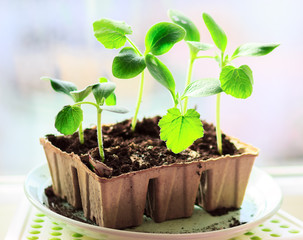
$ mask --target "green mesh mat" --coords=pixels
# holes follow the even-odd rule
[[[259,240],[282,239],[284,240],[288,239],[290,240],[303,239],[303,228],[300,222],[296,219],[280,211],[273,217],[257,227],[251,230],[240,236],[227,240]],[[49,219],[48,217],[41,213],[35,210],[31,210],[28,218],[24,226],[22,239],[28,239],[33,240],[37,239],[50,240],[92,240],[96,238],[91,238],[79,233],[74,232],[62,225]],[[101,233],[99,240],[116,240],[112,238],[104,236],[103,237]]]

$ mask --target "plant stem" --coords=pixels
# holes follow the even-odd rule
[[[220,98],[221,94],[219,93],[217,94],[216,107],[216,131],[217,145],[218,151],[221,156],[222,154],[222,138],[220,124]]]
[[[144,69],[142,73],[141,72],[141,77],[139,89],[138,94],[137,104],[134,116],[132,120],[131,128],[133,132],[134,130],[135,132],[135,129],[137,121],[137,117],[139,110],[142,99],[143,92],[144,80]]]
[[[142,54],[135,44],[126,36],[125,36],[127,40],[130,44],[140,56],[144,56]]]
[[[188,65],[187,78],[185,88],[190,84],[192,75],[193,65],[194,61],[196,56],[194,54],[190,53],[190,57]],[[183,114],[185,114],[187,110],[188,98],[187,96],[184,100],[183,111],[184,111]]]
[[[75,106],[85,104],[93,105],[94,106],[98,109],[99,107],[96,103],[90,102],[78,102],[72,105]]]
[[[217,148],[219,153],[221,156],[223,152],[222,149],[222,136],[220,124],[220,100],[221,94],[219,93],[217,94],[216,105],[216,130]],[[224,55],[224,52],[221,52],[220,67],[221,72],[223,68]]]
[[[99,151],[100,157],[102,162],[104,162],[105,157],[104,159],[103,143],[102,134],[101,117],[102,109],[98,108],[97,113],[97,135]]]
[[[136,108],[134,116],[132,120],[131,127],[132,131],[135,131],[135,129],[137,121],[137,117],[141,103],[142,99],[143,92],[144,80],[144,69],[141,74],[141,78],[138,93],[138,95]],[[126,39],[139,55],[139,56],[143,56],[143,55],[134,43],[126,36]]]
[[[79,131],[78,129],[79,136],[79,140],[82,145],[84,142],[84,136],[83,132],[82,121],[79,126]]]

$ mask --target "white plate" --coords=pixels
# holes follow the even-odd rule
[[[96,226],[76,221],[60,215],[52,211],[44,204],[43,199],[45,199],[44,190],[47,186],[51,185],[51,177],[46,163],[36,168],[29,173],[25,182],[25,192],[27,197],[34,206],[49,217],[71,229],[72,230],[94,238],[113,240],[154,239],[210,239],[214,240],[227,239],[238,236],[257,226],[269,218],[277,212],[280,207],[282,199],[281,190],[269,175],[257,168],[253,169],[247,189],[243,204],[240,210],[231,212],[226,215],[217,217],[211,216],[199,207],[195,207],[194,213],[191,218],[187,218],[167,221],[162,223],[155,223],[148,218],[144,218],[144,223],[140,226],[132,229],[120,230],[113,229]],[[248,222],[235,227],[229,228],[229,222],[233,216],[241,222]],[[217,227],[219,226],[228,228],[222,230],[210,231],[210,229],[215,223]]]

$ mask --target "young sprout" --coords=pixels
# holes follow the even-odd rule
[[[190,97],[203,97],[216,94],[217,98],[216,109],[216,132],[218,153],[222,154],[222,137],[220,126],[220,102],[221,92],[224,92],[236,98],[245,99],[249,97],[252,93],[253,87],[253,78],[252,71],[246,64],[238,67],[231,65],[233,59],[243,56],[262,56],[267,54],[274,50],[279,44],[250,43],[244,44],[238,47],[234,52],[230,58],[225,52],[227,44],[227,38],[225,32],[217,24],[209,14],[203,12],[203,20],[210,33],[213,40],[219,51],[219,53],[214,56],[202,56],[200,57],[207,57],[214,58],[219,63],[220,71],[219,79],[210,79],[210,78],[198,80],[188,85],[181,98]]]
[[[142,99],[144,82],[144,71],[147,66],[149,71],[155,78],[158,81],[162,84],[166,84],[168,82],[163,80],[161,74],[162,72],[163,64],[156,56],[161,55],[167,52],[172,48],[174,44],[182,40],[185,35],[184,29],[176,24],[164,22],[158,23],[151,27],[147,33],[145,39],[145,50],[143,54],[139,49],[131,40],[128,36],[132,33],[131,27],[124,22],[107,19],[103,19],[96,21],[93,25],[95,36],[98,41],[102,43],[105,47],[110,49],[123,47],[126,43],[126,40],[130,45],[130,47],[124,47],[114,59],[112,66],[112,72],[115,77],[122,79],[128,79],[133,78],[141,74],[141,76],[136,107],[134,116],[132,120],[132,130],[134,131],[136,126],[138,113]],[[169,89],[173,89],[172,93],[174,93],[174,85],[168,85]],[[176,96],[173,95],[174,102],[176,103]],[[175,84],[171,82],[168,84]]]
[[[186,33],[186,35],[184,39],[187,44],[189,48],[189,59],[187,71],[187,76],[186,80],[185,89],[191,82],[193,69],[193,65],[195,60],[203,57],[204,58],[212,58],[212,56],[198,56],[199,51],[206,51],[212,48],[214,46],[213,45],[201,42],[200,41],[200,34],[197,27],[195,25],[192,21],[181,12],[176,10],[169,10],[168,15],[173,22],[179,25],[185,29]],[[188,97],[184,97],[184,102],[183,107],[186,112],[188,101]]]
[[[83,101],[78,101],[72,105],[64,106],[62,110],[58,114],[55,121],[55,126],[60,133],[67,134],[71,134],[75,132],[79,127],[83,119],[83,110],[79,107],[83,104],[88,104],[96,107],[97,113],[97,137],[100,157],[102,162],[104,162],[103,140],[102,136],[101,115],[103,110],[111,112],[120,113],[126,113],[128,112],[127,108],[115,106],[115,98],[113,94],[116,87],[115,83],[107,82],[106,78],[101,78],[99,83],[89,86],[81,91],[71,91],[70,94],[75,97],[77,95],[81,94],[87,96],[91,91],[93,94],[96,102]],[[108,104],[107,106],[103,104]]]
[[[57,92],[59,92],[67,95],[71,97],[75,103],[83,101],[90,93],[92,87],[90,86],[82,90],[77,91],[77,87],[72,83],[67,81],[64,81],[48,77],[41,77],[42,80],[49,80],[53,89]],[[84,142],[84,138],[82,126],[82,119],[79,125],[79,140],[82,145]],[[63,134],[68,135],[74,133],[78,128],[75,131],[71,132],[68,131],[68,128],[67,130],[63,132]]]

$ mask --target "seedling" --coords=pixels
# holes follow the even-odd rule
[[[175,104],[177,103],[177,99],[175,95],[175,83],[170,79],[166,79],[166,66],[156,57],[169,51],[175,44],[183,39],[185,35],[185,32],[183,28],[174,23],[162,22],[156,24],[149,29],[145,37],[145,50],[143,54],[128,36],[132,33],[131,27],[124,22],[107,19],[102,19],[94,22],[93,26],[96,38],[100,42],[107,48],[111,49],[124,47],[115,58],[114,58],[112,66],[112,72],[115,77],[123,79],[128,79],[133,78],[141,74],[141,78],[139,88],[137,102],[134,116],[132,120],[132,130],[134,131],[136,126],[138,113],[142,99],[144,82],[144,70],[147,67],[152,76],[163,85],[170,90]],[[125,47],[126,41],[130,44],[130,47]]]
[[[72,98],[75,103],[83,101],[90,93],[91,91],[91,86],[89,86],[83,90],[77,91],[77,87],[72,82],[64,81],[47,77],[43,77],[40,79],[45,80],[49,80],[53,89],[57,92],[59,92],[67,95]],[[69,131],[73,129],[73,128],[62,129],[63,132],[60,132],[66,135],[67,135],[74,133],[79,127],[79,140],[82,145],[84,142],[84,138],[82,126],[82,119],[81,119],[76,130],[72,131]]]
[[[279,44],[248,43],[238,47],[230,57],[225,53],[227,42],[227,38],[225,33],[217,24],[209,14],[203,12],[203,20],[210,33],[213,40],[220,53],[213,56],[202,56],[197,58],[213,58],[218,62],[220,69],[220,74],[219,79],[203,79],[193,82],[187,86],[181,98],[192,97],[203,97],[217,94],[216,113],[216,132],[218,153],[222,154],[222,142],[220,124],[220,100],[221,92],[224,92],[236,98],[246,99],[252,94],[253,86],[253,78],[252,71],[246,64],[238,67],[231,65],[232,60],[242,56],[262,56],[267,54],[274,50]],[[187,32],[192,23],[185,23],[185,28]]]
[[[84,90],[77,91],[74,85],[68,82],[46,78],[51,80],[52,85],[55,90],[63,92],[73,98],[75,102],[73,105],[64,106],[62,110],[57,114],[55,122],[55,126],[57,130],[61,133],[65,135],[69,135],[74,133],[78,128],[82,130],[83,112],[80,106],[84,104],[95,106],[97,110],[97,137],[100,157],[102,162],[104,162],[104,155],[102,135],[101,119],[101,115],[103,110],[111,112],[120,113],[126,113],[129,111],[125,108],[116,106],[116,98],[114,94],[115,87],[117,86],[113,83],[109,82],[104,78],[100,78],[100,83],[87,86]],[[96,101],[97,102],[82,101],[92,92]],[[81,135],[83,136],[83,132]]]

